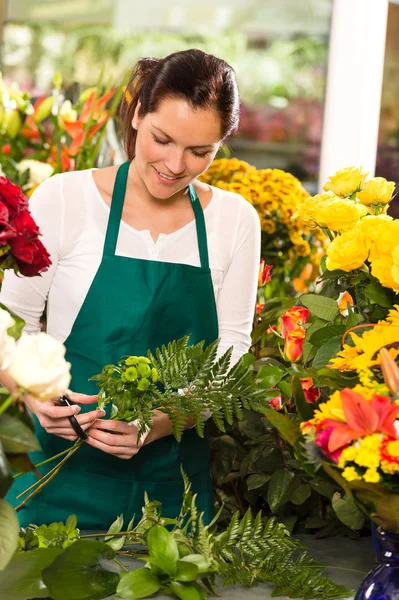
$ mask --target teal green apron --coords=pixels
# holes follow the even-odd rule
[[[87,379],[101,371],[104,365],[117,362],[123,355],[145,355],[149,351],[189,334],[191,344],[204,340],[209,344],[218,337],[217,313],[208,259],[206,232],[203,213],[194,186],[190,185],[190,196],[195,218],[201,267],[131,258],[115,255],[130,163],[124,163],[118,170],[112,200],[102,260],[94,279],[66,342],[66,359],[72,363],[71,390],[88,394],[99,393],[95,383]],[[208,432],[201,439],[193,428],[185,432],[179,444],[171,435],[142,447],[131,460],[123,460],[84,444],[65,465],[57,476],[19,512],[21,526],[63,521],[72,513],[77,514],[80,529],[106,530],[116,516],[123,513],[126,521],[133,516],[140,519],[145,490],[150,498],[162,502],[164,516],[175,517],[180,510],[183,488],[180,465],[191,480],[194,493],[198,493],[198,505],[208,521],[212,518],[213,504],[210,471],[210,454]],[[46,432],[36,421],[36,433],[43,451],[31,454],[33,461],[37,463],[70,447],[70,442]],[[16,479],[8,499],[15,506],[18,502],[15,497],[35,481],[33,473]],[[42,474],[53,468],[55,462],[40,468]],[[85,405],[80,412],[93,410],[93,405]]]

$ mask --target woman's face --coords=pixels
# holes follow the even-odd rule
[[[151,195],[155,198],[168,198],[185,188],[202,173],[207,170],[220,146],[221,134],[221,125],[218,113],[212,109],[194,109],[182,99],[167,98],[161,102],[156,112],[149,113],[143,117],[138,117],[139,107],[138,105],[133,121],[137,127],[136,152],[134,162],[138,173]]]

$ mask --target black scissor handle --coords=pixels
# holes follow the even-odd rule
[[[89,435],[80,427],[79,423],[74,415],[67,417],[70,423],[75,432],[81,440],[85,441]],[[67,395],[64,395],[59,398],[59,404],[62,406],[71,406],[75,404]]]

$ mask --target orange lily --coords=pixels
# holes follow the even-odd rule
[[[371,402],[349,388],[346,388],[340,392],[346,423],[340,422],[333,419],[327,419],[321,422],[318,429],[325,428],[331,426],[333,429],[328,441],[328,451],[333,452],[341,448],[356,439],[377,432],[384,433],[395,439],[397,436],[394,424],[399,412],[399,406],[393,403],[389,397],[374,395]]]

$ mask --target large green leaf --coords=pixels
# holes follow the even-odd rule
[[[206,590],[197,584],[188,584],[173,581],[170,586],[175,595],[182,600],[203,600],[207,597]]]
[[[353,499],[348,495],[341,497],[340,493],[336,492],[332,498],[332,508],[342,523],[351,529],[358,530],[363,527],[365,520],[365,516],[356,505]]]
[[[326,297],[315,294],[303,294],[299,299],[302,305],[309,309],[313,315],[319,318],[329,322],[334,320],[339,313],[337,301],[331,298]]]
[[[0,303],[0,308],[6,311],[11,315],[15,322],[15,324],[7,330],[8,334],[15,339],[18,339],[20,336],[23,328],[25,324],[25,321],[4,305]]]
[[[49,566],[64,550],[55,548],[43,548],[15,555],[4,571],[0,573],[0,589],[3,600],[28,600],[34,598],[48,598],[49,592],[42,580],[41,571]]]
[[[307,421],[313,418],[314,409],[312,404],[307,402],[305,397],[301,383],[299,377],[295,376],[292,381],[292,385],[293,397],[299,415],[302,421]]]
[[[284,414],[277,411],[271,408],[260,408],[259,410],[270,422],[279,432],[281,435],[290,445],[295,446],[298,441],[301,437],[301,433],[299,428],[289,417]]]
[[[7,493],[13,482],[12,474],[10,468],[6,455],[0,441],[0,498],[4,498]]]
[[[177,563],[177,569],[175,577],[175,580],[183,582],[188,582],[196,580],[199,574],[198,568],[195,563],[184,561],[179,560]]]
[[[322,345],[317,352],[312,364],[313,368],[318,369],[325,367],[330,361],[338,353],[341,348],[341,337],[333,337]]]
[[[209,571],[210,565],[202,554],[189,554],[182,558],[181,558],[179,562],[186,562],[190,563],[195,564],[197,568],[199,573],[204,573],[208,571]]]
[[[147,537],[147,541],[149,554],[149,559],[150,563],[155,565],[167,574],[171,576],[175,576],[177,569],[177,562],[179,559],[179,553],[176,541],[172,534],[164,527],[160,525],[155,525],[150,530]]]
[[[345,374],[338,371],[334,369],[328,368],[322,368],[317,371],[317,377],[319,384],[333,388],[335,390],[339,390],[343,389],[347,387],[352,388],[359,383],[359,379],[357,374]]]
[[[117,595],[124,599],[135,599],[144,598],[153,595],[161,588],[161,584],[157,577],[147,568],[140,568],[123,575],[117,587],[116,591]]]
[[[18,454],[41,450],[40,446],[34,434],[27,425],[22,422],[19,418],[10,415],[4,414],[0,416],[0,441],[3,445],[5,452]]]
[[[295,487],[290,489],[289,498],[292,503],[296,505],[301,505],[310,497],[311,493],[311,486],[307,483],[299,482]]]
[[[394,293],[387,288],[382,286],[378,280],[374,280],[364,287],[364,292],[367,298],[380,306],[387,308],[392,308],[394,301]]]
[[[248,490],[250,490],[257,489],[261,487],[270,480],[271,476],[270,474],[266,473],[255,473],[249,475],[246,481]]]
[[[0,571],[3,571],[7,566],[11,560],[13,555],[17,548],[18,543],[19,525],[17,516],[11,505],[3,499],[0,499]]]
[[[263,366],[258,370],[257,378],[260,382],[261,386],[266,388],[270,388],[277,385],[281,380],[284,374],[283,370],[275,366]]]
[[[292,472],[286,469],[279,469],[273,473],[269,486],[268,491],[268,503],[272,512],[275,512],[282,503],[287,500],[289,487],[294,476]]]
[[[333,325],[327,326],[313,333],[310,338],[310,343],[319,348],[332,337],[336,337],[341,336],[345,333],[346,329],[345,325],[340,325],[336,324],[338,325]]]
[[[108,571],[99,563],[103,559],[114,559],[115,553],[106,543],[86,540],[79,540],[70,546],[48,567],[42,571],[43,582],[47,587],[53,600],[100,600],[114,593],[121,577],[115,572]]]

